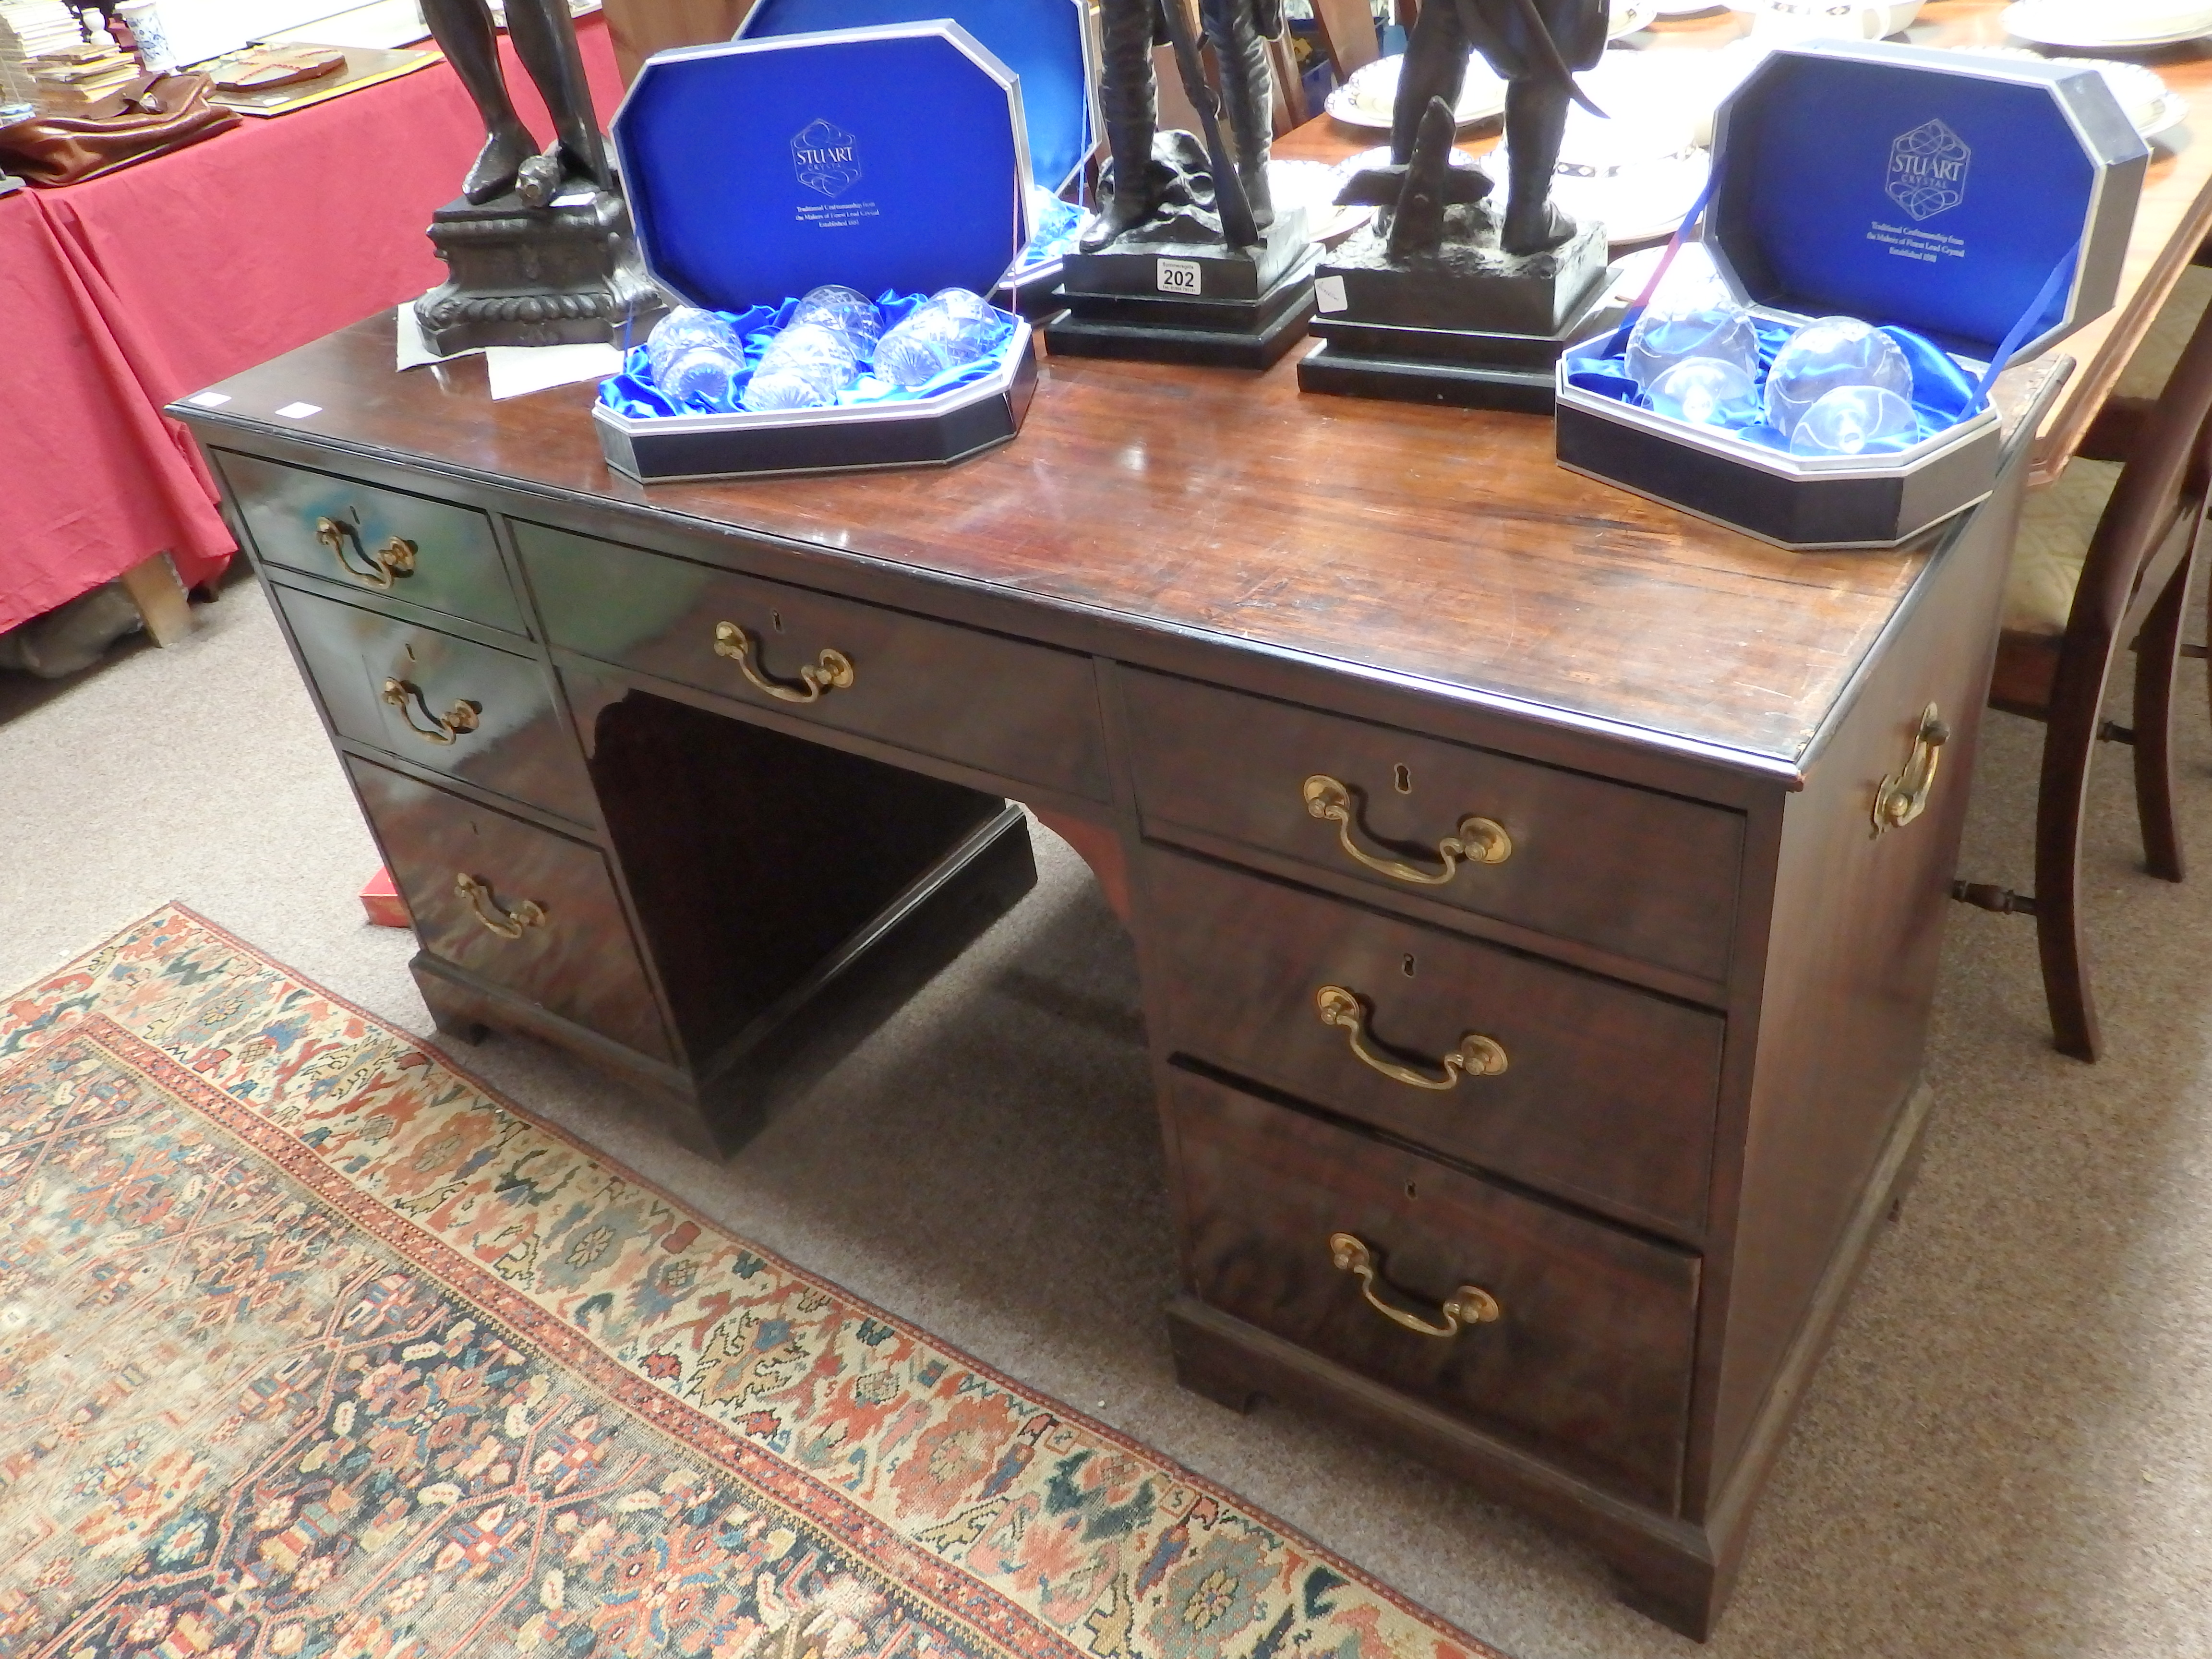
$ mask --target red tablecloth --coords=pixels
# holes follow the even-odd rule
[[[0,349],[7,353],[10,417],[0,424],[0,630],[70,599],[159,551],[170,550],[187,586],[218,571],[234,547],[187,437],[157,412],[167,402],[423,292],[443,276],[424,233],[433,210],[452,198],[483,137],[476,112],[450,68],[443,64],[275,119],[256,120],[191,149],[80,185],[0,198]],[[605,22],[596,16],[579,22],[580,43],[603,122],[621,91]],[[502,39],[508,79],[525,120],[546,137],[544,108]]]

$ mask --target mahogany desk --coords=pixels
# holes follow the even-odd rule
[[[1917,1079],[2027,444],[2016,441],[1996,495],[1917,548],[1886,553],[1788,555],[1557,469],[1542,419],[1300,396],[1288,360],[1267,374],[1048,359],[1025,430],[1012,445],[946,471],[642,488],[602,465],[581,386],[492,404],[477,360],[395,375],[387,315],[222,383],[218,408],[186,407],[414,918],[416,979],[442,1030],[530,1031],[657,1094],[678,1132],[752,1086],[751,1060],[872,945],[1003,904],[1031,878],[1013,797],[1066,830],[1130,904],[1180,1237],[1182,1288],[1169,1311],[1182,1380],[1237,1407],[1260,1393],[1314,1402],[1590,1540],[1655,1617],[1702,1635],[1727,1597],[1756,1492],[1871,1235],[1904,1177],[1927,1104]],[[2048,370],[2008,377],[2015,434],[2039,416]],[[1883,801],[1917,817],[1878,830]]]

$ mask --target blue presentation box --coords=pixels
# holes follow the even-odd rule
[[[685,303],[734,315],[776,307],[825,283],[877,294],[924,295],[953,286],[988,296],[1028,241],[1030,166],[1022,97],[1015,74],[963,28],[945,20],[754,40],[662,52],[643,64],[610,125],[641,247],[653,276]],[[1006,343],[990,370],[931,396],[893,396],[796,412],[625,413],[603,398],[593,415],[610,465],[645,480],[951,463],[1013,437],[1025,412],[1036,375],[1030,325],[1010,314]]]
[[[1722,106],[1716,125],[1714,180],[1703,234],[1715,264],[1769,336],[1820,316],[1845,315],[1922,336],[1976,384],[2001,354],[2008,364],[2033,357],[2112,307],[2149,152],[2094,67],[1869,42],[1815,41],[1774,52]],[[1995,483],[2001,444],[1998,417],[1984,401],[1966,399],[1964,416],[1899,452],[1856,457],[1800,457],[1758,440],[1670,420],[1640,404],[1632,383],[1608,371],[1605,337],[1572,347],[1559,365],[1556,453],[1562,465],[1793,549],[1898,545],[1986,497]]]
[[[960,25],[1018,76],[1030,152],[1036,223],[1032,240],[1004,281],[1011,303],[1028,317],[1040,315],[1085,216],[1061,198],[1080,178],[1100,132],[1097,80],[1100,52],[1096,20],[1089,0],[755,0],[734,38],[748,40],[946,18]]]

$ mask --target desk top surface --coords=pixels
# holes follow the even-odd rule
[[[197,420],[343,444],[568,495],[732,527],[1176,631],[1194,631],[1455,691],[1502,696],[1790,764],[1799,756],[1928,559],[1928,550],[1791,554],[1559,468],[1547,418],[1300,394],[1290,357],[1266,374],[1048,357],[1023,432],[1009,445],[946,469],[642,486],[606,468],[589,414],[594,388],[580,385],[494,403],[480,357],[396,374],[389,313],[333,335],[221,384],[231,401]],[[276,418],[275,410],[302,401],[319,408],[302,419]]]
[[[1557,467],[1547,418],[1300,394],[1291,356],[1267,374],[1048,357],[1024,431],[1012,445],[946,470],[642,486],[611,471],[602,460],[585,385],[492,403],[480,358],[395,374],[389,314],[334,334],[222,384],[232,400],[207,420],[332,441],[570,496],[744,530],[824,551],[982,584],[998,592],[1359,669],[1440,693],[1512,700],[1788,767],[1798,761],[1928,561],[1929,545],[1893,551],[1790,554]],[[2159,162],[2136,240],[2124,312],[2154,312],[2162,292],[2153,267],[2185,264],[2212,197],[2212,146]],[[2086,366],[2042,424],[2088,420],[2098,401],[2075,389],[2117,374],[2140,329],[2122,314],[2066,343]],[[1937,0],[1915,34],[1976,40],[1996,30],[1994,3]],[[2160,70],[2212,110],[2212,60],[2187,48],[2164,53]],[[1328,155],[1350,137],[1323,118],[1283,143],[1280,155]],[[1662,50],[1738,24],[1727,20],[1659,32]],[[274,411],[304,401],[319,412],[289,421]]]

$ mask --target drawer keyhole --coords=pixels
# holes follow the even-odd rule
[[[1407,978],[1415,977],[1416,969],[1415,957],[1408,953],[1401,958],[1401,971]]]
[[[785,632],[785,624],[779,611],[771,610],[771,621],[774,630],[779,633]]]
[[[1415,1182],[1410,1181],[1406,1183],[1405,1189],[1405,1195],[1409,1200],[1414,1200],[1418,1199],[1417,1185]]]
[[[1413,787],[1412,775],[1408,767],[1401,763],[1393,768],[1393,785],[1397,793],[1409,795]]]

